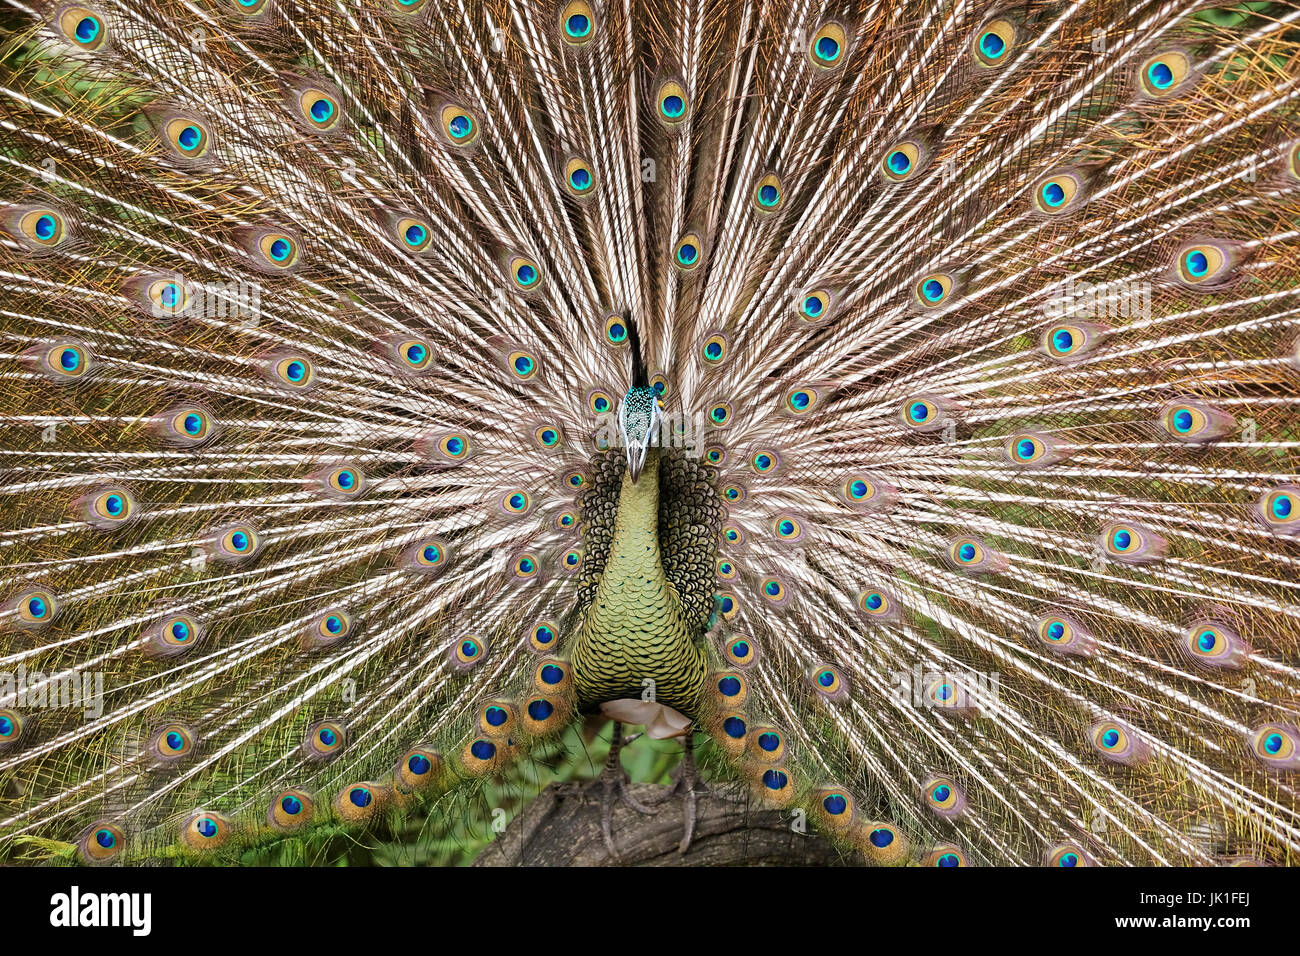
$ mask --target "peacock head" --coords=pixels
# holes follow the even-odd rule
[[[638,480],[643,469],[650,445],[656,441],[661,423],[661,413],[657,394],[652,387],[633,385],[626,394],[619,411],[618,421],[620,432],[627,455],[628,470],[634,483]]]

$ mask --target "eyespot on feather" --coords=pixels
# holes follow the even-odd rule
[[[273,796],[269,803],[267,814],[267,823],[275,829],[284,832],[293,832],[308,826],[315,818],[315,799],[311,794],[303,790],[290,788],[279,792]]]
[[[107,865],[116,862],[127,847],[128,841],[125,829],[117,822],[109,820],[99,820],[83,831],[76,843],[78,855],[82,863],[91,866]]]
[[[109,23],[100,11],[81,5],[67,5],[57,11],[52,21],[54,27],[61,37],[76,50],[89,53],[102,51],[105,46],[110,43],[111,35]]]
[[[1253,512],[1256,518],[1267,529],[1277,535],[1292,536],[1300,535],[1300,486],[1288,484],[1278,484],[1264,491],[1254,505]]]
[[[1202,444],[1222,439],[1237,429],[1236,418],[1232,414],[1207,403],[1193,399],[1168,402],[1159,413],[1158,420],[1161,426],[1169,436],[1177,441],[1192,444]]]
[[[592,5],[584,0],[572,0],[561,10],[558,20],[558,33],[562,41],[570,47],[579,49],[588,45],[597,35],[600,24],[595,10]]]
[[[233,524],[217,528],[208,538],[206,546],[208,555],[215,560],[230,564],[237,564],[247,560],[259,553],[263,545],[263,541],[255,528],[248,524]]]
[[[227,844],[233,835],[233,824],[227,817],[214,811],[197,810],[187,816],[181,824],[180,835],[182,843],[191,850],[202,852],[209,852],[219,849]]]
[[[134,496],[125,487],[118,485],[108,485],[99,487],[77,498],[73,504],[73,510],[83,520],[98,530],[109,531],[127,526],[137,518],[137,506]]]
[[[972,57],[977,66],[988,69],[1005,65],[1011,58],[1010,53],[1017,46],[1019,39],[1019,32],[1014,22],[1007,17],[996,17],[983,25],[973,36],[970,49]]]
[[[333,759],[339,755],[347,745],[347,730],[343,723],[337,720],[328,719],[315,722],[308,727],[304,735],[301,751],[306,758],[313,761],[325,761]]]
[[[74,236],[68,212],[51,206],[37,205],[12,205],[4,208],[0,215],[0,226],[29,253],[39,255],[49,254],[69,244]]]
[[[175,658],[187,654],[203,642],[205,631],[202,621],[186,610],[167,611],[156,623],[145,629],[143,651],[145,656],[157,659]]]
[[[1088,732],[1088,738],[1095,752],[1106,761],[1131,766],[1138,766],[1148,761],[1151,754],[1150,746],[1129,727],[1117,721],[1107,719],[1092,725]]]
[[[1123,564],[1142,565],[1160,561],[1167,554],[1168,546],[1165,538],[1147,527],[1129,521],[1114,521],[1104,525],[1098,543],[1101,552],[1110,559]]]
[[[1052,653],[1063,656],[1092,657],[1096,652],[1097,644],[1090,631],[1081,624],[1074,617],[1052,609],[1038,618],[1035,625],[1036,636]]]
[[[6,601],[3,609],[11,622],[22,628],[38,628],[46,626],[55,620],[61,610],[61,603],[55,592],[40,585],[28,585]]]

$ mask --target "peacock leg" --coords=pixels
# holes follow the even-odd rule
[[[621,765],[620,759],[622,747],[633,738],[625,739],[622,734],[623,724],[614,720],[610,748],[599,779],[602,790],[601,807],[601,823],[602,835],[607,851],[611,857],[617,859],[619,855],[612,835],[612,815],[616,794],[627,804],[642,814],[651,815],[656,812],[633,797],[627,787],[628,778]]]

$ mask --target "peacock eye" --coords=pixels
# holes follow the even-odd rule
[[[991,67],[999,65],[1007,61],[1009,52],[1015,44],[1017,36],[1015,26],[1008,20],[1000,18],[990,22],[977,32],[973,41],[972,50],[976,63],[983,67]]]
[[[955,781],[945,776],[936,776],[928,779],[922,788],[928,807],[939,816],[951,819],[961,816],[965,808],[964,793]]]
[[[194,442],[201,441],[207,434],[210,427],[210,423],[206,413],[199,409],[185,409],[175,414],[172,419],[172,425],[177,437]]]
[[[880,591],[874,590],[869,590],[862,593],[859,597],[859,607],[870,615],[879,616],[888,613],[892,606],[888,597]]]
[[[627,345],[629,341],[629,333],[627,323],[622,316],[615,314],[607,316],[604,325],[604,332],[606,341],[609,345],[619,348]],[[604,411],[608,411],[609,403],[606,396]]]
[[[145,294],[155,315],[162,316],[174,316],[185,312],[189,304],[188,294],[184,283],[169,279],[159,279],[151,282],[145,287]]]
[[[1076,358],[1086,352],[1091,344],[1089,331],[1080,325],[1057,325],[1046,330],[1042,339],[1042,347],[1049,357],[1058,360],[1066,360]]]
[[[904,418],[906,423],[913,427],[925,426],[933,423],[938,414],[938,408],[936,404],[926,399],[916,399],[904,403]]]
[[[591,195],[596,186],[596,179],[593,169],[586,160],[575,157],[567,161],[564,168],[564,183],[568,192],[575,197],[582,198]]]
[[[1300,487],[1292,485],[1278,485],[1263,492],[1256,502],[1255,513],[1267,529],[1276,534],[1292,536],[1300,534]]]
[[[1054,216],[1067,212],[1076,206],[1078,201],[1082,199],[1080,181],[1073,173],[1058,173],[1039,181],[1033,189],[1033,197],[1036,209],[1045,215]]]
[[[399,338],[390,340],[391,357],[400,369],[408,373],[416,374],[429,371],[433,364],[433,351],[431,345],[426,341],[418,339]]]
[[[233,829],[230,820],[221,814],[210,811],[195,811],[183,821],[181,828],[181,839],[193,851],[210,852],[220,848],[230,839]]]
[[[77,849],[82,861],[90,865],[98,865],[110,862],[121,854],[127,845],[127,838],[124,830],[116,824],[108,821],[98,821],[85,831],[77,843]]]
[[[534,651],[543,652],[550,652],[555,646],[557,638],[556,626],[551,621],[540,621],[532,629],[529,636],[530,643]]]
[[[268,808],[267,819],[271,826],[281,831],[293,831],[305,826],[314,819],[315,803],[314,798],[305,791],[293,789],[278,792],[271,800]]]
[[[761,580],[759,590],[763,597],[769,602],[775,604],[783,604],[789,599],[789,593],[785,584],[778,577],[770,576]]]
[[[1177,277],[1182,284],[1189,286],[1212,285],[1226,276],[1231,265],[1230,256],[1225,249],[1212,243],[1201,243],[1186,247],[1180,251],[1177,261]]]
[[[311,725],[304,736],[302,748],[304,755],[315,760],[326,760],[336,756],[347,746],[347,730],[340,722],[332,720],[323,720]]]
[[[35,208],[24,213],[17,220],[18,232],[33,246],[40,248],[52,248],[63,242],[68,234],[67,222],[64,216],[55,210],[43,208]]]
[[[432,245],[432,232],[427,222],[409,216],[405,216],[397,219],[393,226],[395,235],[403,248],[409,252],[420,253],[427,251]]]
[[[563,445],[563,432],[559,425],[544,425],[535,427],[533,435],[535,442],[544,449],[553,449]]]
[[[583,0],[575,0],[566,5],[561,12],[559,20],[561,39],[572,47],[580,47],[590,43],[595,34],[596,24],[596,17],[591,5]]]
[[[523,490],[508,491],[500,500],[500,507],[505,513],[514,515],[526,513],[531,508],[531,497]]]
[[[339,497],[355,497],[365,490],[365,481],[364,476],[359,470],[349,466],[341,466],[325,472],[324,481],[325,490]]]
[[[927,309],[937,307],[945,302],[949,298],[954,286],[954,281],[951,275],[944,273],[934,273],[921,278],[914,288],[914,300],[920,306]]]
[[[233,9],[240,14],[247,17],[254,17],[259,16],[268,10],[271,6],[272,0],[225,0],[225,5]]]
[[[416,565],[421,568],[430,569],[439,568],[446,563],[448,555],[446,545],[438,540],[430,540],[417,545],[414,551],[414,557]]]
[[[683,87],[675,81],[666,81],[660,85],[656,95],[657,114],[661,122],[670,126],[676,126],[685,121],[690,115],[690,101]]]
[[[783,403],[784,410],[792,416],[803,416],[817,408],[821,400],[821,394],[818,389],[806,386],[796,386],[787,391]]]
[[[295,355],[278,359],[272,363],[272,371],[274,376],[278,381],[295,388],[305,388],[314,382],[314,372],[312,364],[304,357]]]
[[[487,655],[487,644],[479,636],[465,636],[453,644],[450,654],[450,660],[454,668],[459,671],[463,671],[476,667]]]
[[[933,867],[947,868],[962,867],[967,865],[967,861],[963,852],[957,847],[946,845],[933,849],[926,859],[925,865]]]
[[[540,268],[535,261],[526,257],[515,256],[508,262],[508,272],[514,285],[520,290],[533,291],[540,286],[542,279]]]
[[[775,212],[782,207],[785,197],[779,177],[773,173],[768,173],[762,177],[754,187],[753,198],[754,208],[760,213],[765,214]]]
[[[1014,465],[1024,466],[1049,464],[1054,456],[1055,449],[1050,437],[1031,433],[1023,433],[1010,436],[1006,441],[1003,447],[1007,459]]]
[[[217,552],[220,557],[232,562],[237,562],[252,556],[259,550],[261,542],[259,537],[251,526],[237,525],[226,529],[219,533],[217,540]]]
[[[174,117],[163,124],[163,132],[166,143],[179,155],[186,159],[199,159],[206,153],[210,144],[210,139],[207,126],[196,118]]]
[[[516,350],[509,353],[506,358],[506,367],[516,379],[523,381],[531,379],[538,373],[540,366],[536,357],[530,353]]]
[[[674,265],[679,271],[690,272],[698,268],[702,260],[702,247],[700,237],[694,233],[689,233],[680,239],[674,247],[673,260]]]
[[[288,269],[297,263],[299,256],[299,247],[297,241],[292,237],[284,233],[274,232],[268,232],[259,237],[256,246],[266,264],[278,270]]]
[[[172,763],[183,759],[192,753],[197,743],[197,738],[188,727],[178,724],[168,724],[154,731],[150,738],[149,750],[154,758],[164,763]]]
[[[823,71],[835,70],[843,64],[847,47],[847,36],[844,26],[833,21],[824,24],[813,34],[808,51],[809,60],[814,67]]]
[[[82,499],[83,503],[82,508],[85,519],[100,530],[118,527],[130,521],[135,515],[135,502],[133,496],[123,488],[112,488],[92,495],[88,501]]]
[[[720,333],[714,333],[706,339],[701,349],[701,356],[706,365],[719,365],[726,356],[728,343],[727,337]]]
[[[813,667],[808,673],[808,679],[814,691],[823,698],[832,701],[839,701],[847,695],[848,686],[840,670],[835,666],[828,664],[820,664]]]
[[[300,92],[298,98],[299,111],[309,128],[321,131],[329,131],[338,126],[341,118],[341,111],[336,97],[325,91],[317,88],[308,88]]]
[[[1250,734],[1251,748],[1255,756],[1265,764],[1273,768],[1283,770],[1294,770],[1300,768],[1300,734],[1294,726],[1277,723],[1270,723],[1257,728]]]
[[[902,182],[912,177],[919,169],[922,159],[922,149],[920,144],[914,141],[905,141],[896,144],[886,151],[880,166],[881,173],[888,182]]]
[[[1092,859],[1081,847],[1073,843],[1062,843],[1049,848],[1046,854],[1046,862],[1049,867],[1063,868],[1088,867],[1094,865]]]
[[[720,427],[729,424],[732,416],[732,409],[730,403],[726,402],[719,402],[711,407],[709,411],[709,418],[712,425]]]
[[[453,462],[458,462],[467,458],[471,451],[471,444],[468,436],[462,433],[453,432],[438,436],[432,445],[439,455]]]
[[[1191,62],[1186,54],[1177,50],[1169,50],[1146,59],[1139,67],[1140,87],[1146,95],[1153,98],[1162,98],[1173,95],[1186,83],[1191,72]]]
[[[447,104],[442,107],[439,114],[441,127],[449,142],[454,146],[465,147],[474,143],[478,136],[479,130],[477,120],[470,111],[456,104]]]
[[[76,48],[87,51],[96,51],[108,40],[108,33],[103,17],[84,6],[70,6],[60,12],[57,22],[60,31]]]
[[[790,543],[800,540],[806,531],[802,519],[792,514],[779,514],[772,522],[771,527],[774,534],[778,539]]]
[[[10,748],[17,744],[23,735],[24,723],[22,717],[17,711],[10,709],[0,709],[0,752]]]
[[[743,639],[730,639],[725,646],[725,654],[736,666],[747,666],[753,662],[756,656],[754,648],[750,641]]]
[[[804,294],[798,302],[798,314],[801,319],[808,322],[815,322],[823,320],[829,315],[832,303],[832,297],[829,291],[822,289],[814,289]]]

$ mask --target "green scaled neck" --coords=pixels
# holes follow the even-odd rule
[[[573,673],[582,709],[591,709],[608,700],[645,697],[645,679],[654,681],[655,700],[694,718],[705,674],[705,658],[683,614],[678,596],[663,570],[658,525],[659,503],[659,451],[651,448],[638,482],[624,472],[609,556],[594,597],[581,622],[572,656]]]

